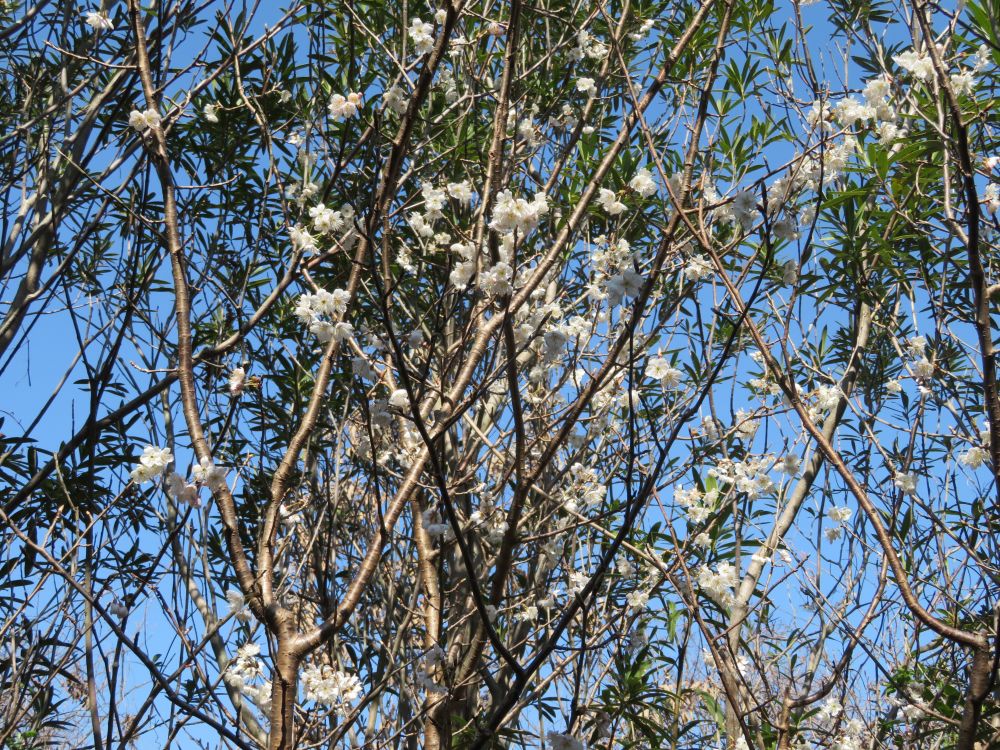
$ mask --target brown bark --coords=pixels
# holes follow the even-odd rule
[[[969,687],[964,704],[956,746],[956,750],[973,750],[982,714],[982,706],[989,692],[991,685],[992,660],[990,648],[977,648],[972,651],[972,661],[969,668]]]
[[[294,708],[296,703],[298,672],[300,659],[290,651],[280,646],[274,660],[274,671],[272,679],[270,729],[268,743],[268,750],[291,750],[296,747],[294,717]]]

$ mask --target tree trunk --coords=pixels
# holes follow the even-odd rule
[[[280,645],[275,660],[275,669],[272,681],[270,728],[268,750],[293,750],[296,746],[295,738],[294,711],[297,696],[298,658],[286,651]]]
[[[992,668],[992,660],[989,647],[973,649],[972,662],[969,669],[969,687],[966,697],[959,729],[956,750],[973,750],[982,711],[982,705],[990,691],[990,679]]]

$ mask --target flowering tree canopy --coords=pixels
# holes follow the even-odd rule
[[[0,299],[0,748],[595,748],[986,748],[1000,745],[1000,402],[997,385],[1000,6],[993,0],[938,5],[920,0],[552,0],[406,2],[293,0],[287,7],[249,2],[13,0],[2,4]]]

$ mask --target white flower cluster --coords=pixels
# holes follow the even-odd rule
[[[864,99],[864,103],[851,96],[840,101],[831,113],[843,127],[854,128],[861,124],[865,127],[869,121],[873,122],[881,144],[885,146],[891,146],[905,134],[905,130],[896,124],[897,114],[890,101],[891,87],[890,80],[883,76],[879,76],[867,81],[862,93]]]
[[[838,385],[823,385],[818,388],[813,395],[815,399],[815,404],[810,407],[808,411],[809,417],[814,421],[821,419],[828,413],[834,411],[837,407],[843,394]]]
[[[479,286],[489,296],[494,298],[508,296],[513,293],[514,270],[508,262],[501,260],[482,273],[479,280]]]
[[[449,276],[449,282],[459,290],[465,290],[477,270],[477,255],[475,243],[470,242],[465,243],[455,243],[451,245],[451,251],[460,258],[455,264]]]
[[[334,94],[328,106],[328,110],[331,116],[336,120],[345,120],[357,115],[361,105],[361,94],[356,92],[351,92],[346,97],[341,94]]]
[[[844,526],[852,516],[852,510],[845,506],[833,506],[827,512],[827,517],[832,521],[834,525],[827,528],[824,533],[828,541],[834,541],[839,539]]]
[[[697,255],[688,260],[684,267],[684,271],[685,278],[689,281],[696,282],[713,274],[713,269],[710,261],[705,255]]]
[[[558,733],[549,731],[546,736],[550,750],[585,750],[585,744],[580,740],[568,734]]]
[[[579,62],[586,58],[595,59],[600,59],[606,57],[608,53],[608,46],[595,38],[585,29],[581,29],[577,34],[577,45],[570,53],[570,59]]]
[[[144,132],[148,129],[158,127],[161,122],[161,116],[156,109],[150,108],[143,111],[135,109],[130,112],[128,123],[130,127],[140,133]]]
[[[825,728],[827,724],[837,719],[843,711],[842,705],[835,698],[828,698],[822,705],[813,718]]]
[[[433,48],[434,44],[433,28],[432,24],[423,21],[419,18],[414,18],[411,22],[408,32],[409,38],[414,45],[415,50],[418,55],[423,55],[430,52]]]
[[[830,746],[832,750],[862,750],[868,746],[868,742],[864,736],[864,727],[862,723],[856,719],[848,722],[843,731]]]
[[[344,229],[346,225],[352,222],[354,217],[354,210],[349,204],[345,204],[340,210],[331,209],[321,203],[310,208],[308,213],[312,221],[313,229],[321,234],[335,233]],[[299,241],[308,239],[303,236]]]
[[[622,213],[627,208],[625,204],[618,200],[617,195],[614,191],[606,188],[600,188],[597,202],[605,212],[611,216],[616,216]]]
[[[658,355],[652,358],[647,362],[646,371],[646,376],[659,381],[664,389],[676,389],[680,384],[684,375],[679,369],[672,367],[664,357]]]
[[[407,99],[402,89],[397,85],[393,85],[382,94],[382,99],[386,107],[398,115],[403,115],[406,111],[408,104]]]
[[[218,467],[208,458],[202,458],[197,466],[193,468],[192,473],[194,480],[199,483],[207,486],[214,491],[225,485],[227,470],[223,467]]]
[[[562,506],[572,513],[582,512],[600,505],[606,497],[607,489],[600,476],[595,469],[581,464],[574,464],[569,470],[570,481],[556,497]]]
[[[265,684],[255,684],[255,680],[263,676],[263,667],[258,657],[260,653],[260,647],[252,642],[248,642],[239,647],[235,656],[229,663],[223,677],[226,683],[234,688],[254,702],[264,713],[269,713],[271,702],[269,686]]]
[[[106,11],[90,11],[85,14],[85,20],[86,24],[96,31],[113,31],[114,25]]]
[[[611,308],[621,304],[624,298],[639,296],[646,279],[635,268],[638,259],[633,253],[627,240],[621,239],[614,243],[609,243],[605,234],[594,238],[594,248],[591,255],[591,259],[594,269],[594,278],[588,289],[588,295],[593,301],[607,300]]]
[[[159,448],[151,445],[147,445],[140,456],[138,465],[130,472],[131,479],[137,483],[142,484],[152,481],[158,476],[162,474],[173,460],[170,448]]]
[[[980,468],[989,458],[989,453],[984,447],[978,446],[973,446],[959,457],[960,463],[974,470]]]
[[[230,396],[237,399],[243,392],[246,384],[246,370],[242,367],[237,366],[233,369],[228,377],[227,384]]]
[[[249,684],[263,675],[263,667],[259,658],[260,646],[252,642],[248,642],[238,647],[236,654],[228,664],[224,678],[227,683],[242,691]]]
[[[299,297],[294,313],[309,329],[317,338],[320,343],[326,343],[332,340],[343,341],[351,337],[354,332],[352,325],[341,320],[333,320],[345,314],[350,297],[349,293],[342,289],[335,289],[332,293],[321,289],[315,294],[304,294]]]
[[[907,345],[907,353],[912,358],[911,367],[914,376],[921,380],[928,380],[934,377],[935,367],[932,361],[926,356],[926,350],[927,342],[925,336],[916,336],[909,341]]]
[[[656,193],[657,187],[649,170],[644,168],[640,168],[629,182],[629,187],[638,194],[645,198],[650,197]]]
[[[713,488],[704,494],[694,486],[687,491],[681,486],[674,489],[674,499],[676,504],[685,509],[688,519],[691,523],[698,524],[704,522],[714,510],[720,494],[718,490]]]
[[[990,213],[995,214],[1000,210],[1000,184],[993,182],[989,182],[984,190],[983,199],[987,209]]]
[[[341,715],[345,715],[350,707],[350,703],[360,695],[362,687],[360,681],[356,675],[334,669],[327,665],[314,665],[304,668],[301,675],[301,681],[304,688],[306,699],[331,706]]]
[[[436,668],[445,664],[446,655],[443,649],[435,643],[431,648],[421,655],[415,677],[417,685],[427,692],[433,694],[444,695],[448,693],[448,689],[434,681],[431,674]]]
[[[794,454],[786,454],[781,460],[777,467],[779,471],[791,477],[795,477],[798,473],[800,469],[801,463],[800,457]]]
[[[193,483],[188,483],[181,475],[176,472],[172,472],[165,480],[166,490],[169,496],[179,503],[183,502],[195,508],[200,507],[199,487]]]
[[[427,534],[433,538],[442,538],[446,540],[453,538],[454,534],[450,524],[442,519],[441,512],[436,508],[432,507],[425,510],[421,513],[421,520],[423,527]]]
[[[726,223],[736,222],[745,229],[752,226],[758,206],[757,191],[749,189],[738,191],[729,203],[716,209],[714,213],[714,218]],[[717,198],[713,187],[707,191],[706,200],[715,203]]]
[[[889,104],[888,99],[891,92],[890,82],[884,76],[880,76],[867,81],[862,93],[864,100],[863,104],[853,97],[848,97],[838,102],[834,109],[834,115],[841,125],[848,127],[854,127],[859,120],[875,120],[890,121],[895,119],[895,114]]]
[[[727,608],[731,606],[735,601],[734,589],[739,581],[737,569],[730,563],[722,562],[717,565],[714,572],[707,564],[698,569],[697,582],[699,587],[704,593],[721,606]]]
[[[729,459],[721,459],[716,466],[708,471],[708,475],[717,478],[720,484],[732,485],[736,491],[745,494],[750,500],[772,493],[776,487],[767,472],[777,464],[773,457],[765,455],[758,458],[747,457],[742,461],[733,461]]]
[[[743,409],[738,409],[734,415],[734,420],[733,429],[737,437],[748,443],[752,441],[756,433],[760,423],[758,419],[754,418],[750,413]]]
[[[509,527],[504,509],[495,507],[489,500],[482,500],[479,509],[470,514],[469,519],[470,526],[482,530],[484,540],[491,545],[495,545],[501,542]]]
[[[911,722],[918,720],[927,714],[926,707],[916,702],[895,696],[889,696],[887,700],[890,705],[897,709],[904,721]],[[908,687],[911,693],[919,691],[922,687],[917,683],[913,683]]]
[[[192,469],[193,482],[188,482],[178,472],[173,472],[166,478],[166,488],[168,493],[175,501],[186,503],[196,508],[200,506],[199,490],[202,485],[210,488],[213,492],[221,489],[226,486],[226,478],[227,470],[223,467],[218,467],[208,458],[204,458]]]
[[[797,261],[793,260],[788,260],[783,263],[782,268],[782,283],[789,286],[794,285],[797,283],[799,276],[799,266]]]
[[[435,83],[435,87],[444,91],[444,99],[447,104],[453,104],[460,96],[454,72],[451,68],[441,66]]]
[[[934,74],[934,70],[933,61],[930,55],[922,54],[912,48],[892,57],[893,61],[917,79],[925,82],[931,79]]]
[[[501,234],[509,234],[516,231],[522,238],[536,228],[542,217],[548,213],[548,203],[546,194],[542,192],[536,193],[530,201],[523,198],[515,198],[510,190],[504,190],[499,192],[492,210],[492,219],[488,227]]]
[[[449,196],[464,204],[472,204],[475,194],[469,181],[465,180],[457,183],[447,183],[446,190]]]
[[[475,193],[470,182],[466,181],[448,183],[443,186],[436,186],[431,183],[424,183],[421,187],[423,213],[411,212],[406,216],[406,220],[419,240],[428,242],[431,246],[431,251],[449,246],[450,238],[447,232],[435,232],[435,223],[444,216],[443,211],[450,197],[462,205],[468,205],[473,202]],[[476,247],[474,243],[451,243],[451,250],[464,258],[451,280],[460,288],[465,288],[476,271]],[[410,255],[409,247],[402,247],[396,259],[401,266],[412,273],[416,271],[409,259]]]
[[[911,473],[899,472],[894,478],[894,486],[899,489],[905,494],[910,495],[916,495],[917,479],[915,475]]]
[[[626,298],[634,298],[640,294],[645,283],[644,277],[633,268],[625,268],[622,272],[609,278],[606,286],[608,303],[612,307],[616,307]]]
[[[597,85],[594,79],[589,77],[581,77],[576,82],[576,89],[581,93],[585,94],[589,97],[593,97],[597,95],[598,89]]]
[[[251,616],[250,612],[246,606],[245,598],[239,590],[233,589],[228,589],[225,594],[229,610],[229,614],[236,618],[239,622],[248,622]]]
[[[718,441],[721,437],[721,424],[712,415],[707,415],[702,418],[699,432],[707,441]]]

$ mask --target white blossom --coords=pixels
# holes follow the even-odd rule
[[[657,188],[650,171],[644,168],[638,170],[629,183],[630,188],[643,197],[649,197],[656,193]]]
[[[576,89],[580,92],[588,95],[589,96],[596,96],[598,90],[595,82],[593,78],[585,77],[581,77],[576,82]]]
[[[781,471],[791,477],[793,477],[797,475],[800,469],[801,461],[800,457],[794,454],[788,454],[783,457],[780,467],[779,467]]]
[[[229,609],[229,614],[242,622],[249,622],[251,616],[249,611],[246,607],[245,599],[242,593],[236,589],[230,588],[225,593],[225,595]]]
[[[457,183],[449,183],[447,186],[447,192],[449,196],[463,203],[472,203],[474,196],[474,192],[469,181],[467,180]]]
[[[350,708],[350,703],[360,695],[362,689],[360,681],[356,675],[334,669],[330,666],[312,664],[302,670],[301,679],[306,699],[331,706],[341,715],[346,715]]]
[[[113,31],[114,25],[106,11],[89,11],[84,14],[86,24],[96,31]]]
[[[733,590],[738,583],[738,572],[734,566],[727,562],[720,562],[714,571],[707,565],[703,566],[698,570],[697,579],[698,585],[705,594],[722,606],[729,608],[735,601]]]
[[[973,94],[975,89],[975,78],[972,71],[968,70],[964,70],[959,73],[950,75],[950,82],[953,89],[956,94],[962,96],[962,95],[969,96]]]
[[[307,228],[297,224],[289,229],[289,235],[294,249],[309,255],[314,254],[318,251],[316,238],[311,234]]]
[[[542,216],[548,213],[548,207],[547,198],[544,192],[536,193],[531,201],[521,198],[514,198],[509,190],[504,190],[499,192],[492,210],[492,219],[489,225],[492,229],[502,234],[506,234],[516,231],[523,237],[537,226]]]
[[[678,369],[673,367],[662,357],[654,357],[647,362],[646,376],[659,380],[665,389],[673,389],[678,387],[682,381],[683,373]]]
[[[361,94],[354,92],[348,94],[346,97],[340,94],[334,94],[328,106],[328,110],[331,116],[337,120],[344,120],[353,117],[358,113],[361,103]]]
[[[828,518],[838,523],[845,523],[852,517],[852,510],[847,507],[841,507],[833,506],[827,512]]]
[[[916,495],[916,478],[912,473],[896,473],[894,480],[894,486],[899,489],[905,494],[912,495]]]
[[[227,468],[216,466],[209,457],[203,457],[200,461],[192,470],[192,475],[196,482],[206,485],[212,490],[215,491],[222,489],[226,484]]]
[[[408,35],[413,44],[418,55],[423,55],[431,51],[434,45],[433,27],[430,23],[424,22],[419,18],[414,18],[411,22]]]
[[[162,119],[158,111],[152,108],[142,111],[134,109],[130,112],[128,124],[135,130],[140,133],[144,132],[148,129],[158,127]]]
[[[404,114],[407,108],[407,101],[401,88],[397,85],[393,85],[383,93],[382,98],[387,108],[399,115]]]
[[[606,213],[612,216],[616,216],[620,214],[626,209],[626,205],[618,200],[615,192],[606,188],[601,188],[599,191],[598,203]]]
[[[164,472],[169,464],[174,460],[169,448],[159,448],[148,444],[144,449],[139,459],[139,464],[131,471],[131,480],[141,484],[151,481]]]
[[[313,221],[313,228],[322,234],[340,231],[345,226],[344,212],[326,207],[322,202],[310,208],[308,212]]]
[[[929,379],[933,377],[935,369],[933,363],[924,356],[912,364],[914,374],[917,378],[924,379]]]
[[[585,750],[585,745],[582,741],[567,734],[558,733],[549,731],[546,735],[547,742],[550,750]]]
[[[263,666],[258,657],[260,653],[260,647],[251,641],[239,646],[235,655],[228,664],[224,678],[227,683],[242,691],[252,682],[263,675]]]
[[[690,281],[698,281],[712,274],[713,271],[711,263],[704,255],[699,255],[691,258],[684,267],[684,275]]]
[[[502,261],[497,263],[489,269],[480,275],[479,286],[489,295],[494,298],[508,296],[513,293],[513,268],[507,263]]]
[[[399,409],[406,409],[409,405],[409,398],[406,390],[401,388],[393,391],[389,397],[388,401],[390,406]]]
[[[625,297],[635,297],[640,294],[644,283],[644,277],[633,269],[629,268],[609,279],[607,283],[608,301],[611,306],[617,306]]]
[[[926,81],[930,79],[934,72],[933,61],[929,55],[921,55],[911,48],[898,55],[893,56],[893,60],[901,67],[913,75],[914,78],[922,81]]]
[[[186,482],[184,478],[176,472],[171,472],[167,477],[165,481],[166,489],[169,496],[179,503],[184,503],[196,508],[200,507],[200,500],[197,486]]]
[[[793,285],[797,283],[799,274],[799,270],[798,263],[794,260],[787,260],[782,266],[782,283],[786,285]]]
[[[992,214],[996,214],[1000,209],[1000,184],[991,181],[985,188],[983,194],[983,200],[988,211]]]
[[[959,458],[960,463],[974,470],[980,468],[989,457],[988,452],[982,447],[978,446],[974,446],[961,455]]]
[[[230,373],[228,380],[228,389],[231,397],[236,398],[242,394],[245,386],[246,372],[243,367],[235,367]]]

